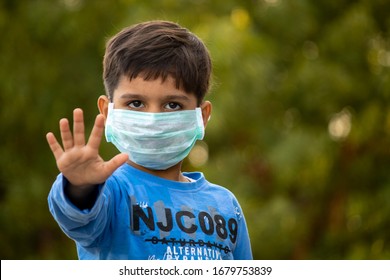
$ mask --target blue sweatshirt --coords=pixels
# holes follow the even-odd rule
[[[136,169],[125,163],[99,188],[99,194],[93,208],[85,210],[80,210],[69,201],[64,192],[68,182],[61,173],[53,185],[48,198],[50,212],[66,234],[76,242],[79,259],[102,259],[177,260],[252,259],[252,255],[249,237],[245,220],[242,210],[237,200],[231,192],[222,187],[208,182],[200,172],[184,173],[192,182],[183,183],[164,179]]]

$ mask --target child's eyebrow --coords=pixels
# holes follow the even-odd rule
[[[126,93],[124,94],[123,94],[119,97],[122,99],[142,99],[143,97],[144,96],[140,94]]]
[[[164,96],[163,100],[175,100],[190,101],[190,98],[189,97],[185,95],[180,95],[182,94],[178,95],[172,94],[173,95],[168,95]]]
[[[186,101],[190,101],[190,99],[187,95],[177,94],[168,94],[163,97],[162,100],[166,101],[171,100],[177,100]],[[125,93],[120,96],[120,99],[145,99],[146,96],[141,94],[131,93]]]

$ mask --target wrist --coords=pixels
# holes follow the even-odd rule
[[[82,210],[84,209],[88,209],[92,208],[97,198],[99,191],[99,185],[76,185],[72,184],[64,175],[64,193],[67,198],[77,207]]]

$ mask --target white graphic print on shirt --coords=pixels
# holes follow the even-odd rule
[[[148,259],[187,260],[210,260],[223,259],[225,255],[231,254],[236,242],[238,230],[238,222],[240,214],[237,208],[236,213],[232,213],[233,217],[225,217],[221,215],[213,207],[208,207],[204,210],[195,210],[185,206],[181,206],[180,209],[175,209],[165,206],[163,201],[158,201],[152,204],[145,202],[136,202],[135,196],[130,198],[131,204],[131,230],[135,234],[143,237],[145,242],[156,246],[156,251],[161,254],[150,255]]]

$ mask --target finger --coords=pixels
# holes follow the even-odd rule
[[[65,151],[73,147],[73,139],[72,134],[69,127],[69,123],[67,119],[66,120],[65,118],[60,120],[60,130],[63,147]]]
[[[63,153],[63,151],[62,147],[61,147],[53,133],[49,132],[48,134],[47,132],[46,138],[50,148],[56,160],[58,160]]]
[[[128,155],[125,153],[120,153],[111,159],[110,161],[106,162],[106,172],[111,175],[114,171],[124,164],[128,159]]]
[[[104,131],[104,116],[100,114],[96,117],[95,121],[91,134],[88,141],[88,145],[92,148],[95,149],[99,149],[99,148],[101,141],[102,136]]]
[[[77,146],[84,146],[85,144],[85,130],[84,123],[83,112],[82,110],[78,108],[79,109],[75,109],[73,113],[73,131],[74,145]]]

